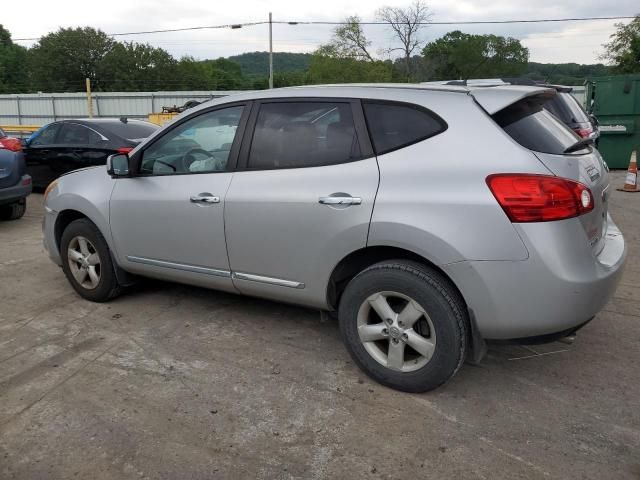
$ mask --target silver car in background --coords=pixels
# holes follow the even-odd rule
[[[184,113],[128,154],[113,155],[105,168],[91,168],[65,175],[49,186],[45,197],[44,244],[80,296],[98,303],[111,299],[140,275],[307,306],[337,313],[344,342],[356,363],[375,380],[397,389],[416,392],[436,388],[454,375],[465,359],[480,361],[488,339],[556,339],[573,333],[595,316],[613,294],[622,272],[626,251],[623,237],[608,214],[609,174],[598,151],[541,107],[556,91],[538,87],[508,86],[477,88],[458,86],[340,85],[292,88],[246,93],[210,101]]]

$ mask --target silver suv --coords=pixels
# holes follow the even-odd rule
[[[48,187],[44,225],[45,247],[81,297],[100,302],[111,299],[140,275],[298,304],[337,313],[344,342],[355,361],[371,378],[394,388],[414,392],[434,389],[452,377],[465,359],[480,361],[489,339],[551,339],[572,334],[592,318],[612,296],[621,275],[626,252],[623,236],[608,215],[609,175],[598,151],[541,107],[556,91],[538,87],[506,86],[480,88],[448,86],[351,85],[295,88],[245,93],[211,101],[189,110],[129,153],[111,156],[107,165],[66,174]]]

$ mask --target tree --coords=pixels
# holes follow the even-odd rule
[[[617,31],[611,35],[611,41],[604,45],[605,51],[601,58],[613,65],[614,72],[619,73],[635,73],[640,72],[640,15],[634,18],[628,25],[621,23],[616,24]]]
[[[376,15],[380,21],[387,23],[400,43],[402,47],[389,49],[392,51],[401,51],[405,60],[405,65],[407,81],[411,80],[411,56],[422,44],[420,37],[420,32],[428,22],[432,19],[432,15],[426,3],[421,0],[415,0],[411,6],[404,8],[386,6],[379,9]]]
[[[28,91],[29,87],[28,82],[28,71],[26,62],[27,50],[23,47],[13,43],[10,33],[0,25],[0,93],[20,93]]]
[[[517,39],[493,35],[478,35],[466,34],[459,31],[453,31],[426,45],[423,50],[423,54],[430,77],[434,80],[502,77],[519,75],[525,71],[527,67],[529,52]]]
[[[353,58],[341,58],[324,55],[321,51],[314,54],[311,61],[309,73],[309,81],[314,84],[323,83],[346,83],[369,82],[391,82],[393,75],[393,66],[390,62],[357,60]]]
[[[90,78],[97,89],[101,86],[97,74],[100,62],[115,46],[116,42],[103,32],[89,27],[66,29],[62,28],[41,38],[29,51],[29,64],[33,85],[36,90],[47,91],[75,91],[83,89],[85,78]]]
[[[100,88],[105,90],[118,91],[135,91],[171,89],[175,88],[176,75],[175,68],[178,62],[166,51],[148,44],[132,43],[115,43],[111,49],[97,64],[96,70]]]
[[[343,58],[351,58],[359,60],[375,61],[368,50],[371,44],[364,34],[358,16],[351,16],[346,18],[345,23],[335,28],[331,42],[325,47],[325,55]]]

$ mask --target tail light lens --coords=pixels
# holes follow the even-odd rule
[[[123,154],[128,154],[132,149],[133,151],[133,147],[121,147],[117,149],[117,152]]]
[[[486,181],[493,194],[511,221],[517,223],[555,221],[580,216],[593,210],[594,206],[593,196],[589,188],[582,184],[571,180],[553,176],[529,174],[497,174],[488,176]]]
[[[573,129],[574,131],[579,137],[584,138],[588,138],[592,135],[593,131],[594,130],[591,127],[587,128],[579,128]]]
[[[16,138],[10,137],[5,137],[0,139],[0,149],[4,149],[13,151],[17,152],[22,150],[22,145],[20,140]]]

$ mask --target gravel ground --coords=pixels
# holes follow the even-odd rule
[[[613,193],[610,210],[629,243],[629,258],[624,277],[613,300],[579,334],[573,346],[556,343],[533,348],[541,357],[521,346],[494,346],[480,366],[465,365],[451,382],[433,393],[416,395],[397,392],[374,384],[356,368],[341,344],[336,322],[322,321],[316,311],[162,282],[150,282],[108,304],[92,304],[76,296],[59,268],[49,261],[41,245],[42,196],[33,194],[23,220],[0,223],[0,479],[85,479],[336,478],[465,478],[511,479],[523,478],[640,479],[640,260],[640,195]],[[614,173],[613,185],[621,185],[624,172]]]

